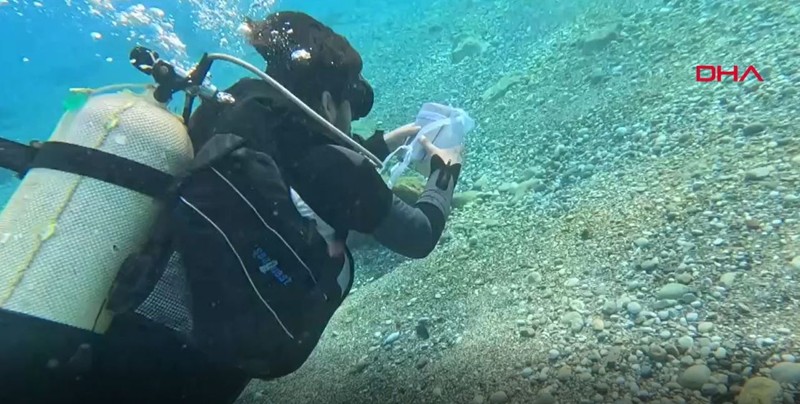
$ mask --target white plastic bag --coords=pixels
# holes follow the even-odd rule
[[[474,121],[464,110],[435,103],[425,103],[418,113],[415,122],[421,129],[415,137],[388,156],[384,162],[384,167],[396,153],[404,152],[403,160],[394,165],[389,171],[388,186],[392,187],[400,176],[405,172],[412,163],[420,162],[428,157],[423,145],[419,141],[422,136],[426,137],[436,146],[442,149],[449,149],[463,144],[466,134],[475,127]]]

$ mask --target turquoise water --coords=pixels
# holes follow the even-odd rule
[[[422,102],[433,101],[468,107],[478,105],[485,80],[519,69],[526,61],[504,58],[506,54],[535,54],[550,31],[568,22],[587,1],[563,5],[556,1],[533,4],[498,4],[467,1],[408,1],[377,12],[375,3],[355,0],[335,5],[312,1],[210,1],[186,0],[170,5],[152,2],[97,0],[56,2],[4,1],[0,4],[0,37],[25,39],[4,41],[0,61],[4,69],[6,91],[10,96],[0,100],[0,136],[24,142],[49,137],[63,110],[62,103],[72,87],[96,87],[117,83],[142,83],[149,79],[128,65],[128,53],[135,44],[144,45],[160,52],[161,56],[185,68],[191,67],[204,52],[228,52],[257,65],[263,64],[259,56],[244,43],[238,29],[244,17],[260,18],[272,10],[301,10],[309,13],[347,37],[360,52],[364,61],[364,73],[376,90],[375,107],[363,126],[372,128],[378,125],[387,130],[411,121]],[[495,44],[479,62],[469,67],[453,65],[451,53],[462,35],[472,35],[473,31],[492,36],[487,38]],[[214,83],[222,88],[238,79],[242,73],[240,69],[218,63],[212,73]],[[0,176],[0,207],[4,204],[18,182],[4,171]],[[474,16],[499,8],[520,10],[492,21],[474,22]],[[506,35],[495,30],[494,24],[503,24]]]
[[[314,355],[297,373],[275,382],[253,382],[240,400],[247,403],[428,403],[709,403],[798,402],[800,327],[800,107],[799,3],[787,1],[457,0],[365,1],[179,1],[175,2],[81,1],[36,2],[0,0],[0,64],[7,97],[0,98],[0,135],[22,141],[46,138],[59,118],[68,89],[148,80],[127,63],[128,51],[137,43],[152,47],[180,65],[189,67],[204,52],[227,52],[261,66],[260,58],[244,45],[237,29],[244,15],[259,18],[271,11],[301,9],[345,35],[364,58],[364,74],[376,90],[375,109],[358,127],[391,129],[411,121],[422,103],[432,101],[464,107],[479,125],[467,138],[466,162],[457,193],[459,199],[438,249],[425,260],[405,260],[372,245],[357,251],[356,290],[335,316]],[[755,66],[764,80],[697,82],[697,65]],[[233,83],[242,73],[233,67],[215,68],[212,80],[220,87]],[[8,198],[17,182],[0,172],[0,201]]]

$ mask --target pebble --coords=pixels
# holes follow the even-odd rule
[[[569,379],[572,375],[572,368],[567,365],[563,365],[557,372],[557,378],[561,381],[565,381]]]
[[[528,278],[528,282],[534,284],[538,285],[542,283],[543,277],[540,273],[536,272],[533,272],[529,274]]]
[[[658,299],[678,299],[691,290],[688,286],[678,283],[670,283],[663,286],[658,290],[657,295]]]
[[[684,284],[688,284],[692,282],[693,278],[691,274],[689,273],[683,273],[676,276],[676,280],[681,283]]]
[[[485,397],[479,394],[478,394],[474,396],[470,403],[471,404],[483,404],[485,401]]]
[[[719,394],[719,390],[717,385],[712,383],[706,383],[702,385],[701,389],[700,389],[702,394],[706,396],[711,396]]]
[[[720,282],[726,286],[727,287],[731,287],[733,286],[735,281],[738,274],[739,273],[733,272],[727,272],[720,277]]]
[[[653,345],[650,349],[650,355],[652,359],[658,362],[663,362],[667,360],[668,358],[668,352],[663,348],[657,345]]]
[[[698,332],[705,334],[709,332],[713,329],[713,323],[709,322],[700,322],[697,327]]]
[[[762,132],[766,130],[766,125],[762,123],[752,123],[742,128],[742,133],[746,136],[752,136]]]
[[[541,393],[537,396],[533,402],[533,404],[555,404],[556,402],[555,397],[549,392],[546,391]]]
[[[652,258],[641,263],[641,267],[644,271],[649,272],[653,271],[655,269],[659,266],[660,262],[658,258]]]
[[[560,353],[559,351],[555,349],[551,349],[548,354],[550,360],[553,361],[558,359],[560,355]]]
[[[760,338],[756,338],[755,342],[758,347],[762,347],[771,346],[775,344],[775,341],[771,338],[764,338],[758,337]]]
[[[617,313],[618,310],[618,306],[615,301],[606,301],[604,305],[603,304],[602,312],[607,315],[611,315]]]
[[[683,336],[678,339],[677,343],[679,348],[682,348],[684,352],[689,350],[690,349],[694,346],[694,342],[691,336]]]
[[[693,365],[682,372],[677,381],[682,386],[689,389],[698,390],[702,388],[704,384],[706,384],[711,376],[711,371],[706,365]],[[694,361],[689,357],[692,362]]]
[[[400,332],[394,332],[387,336],[383,342],[383,345],[388,345],[393,343],[397,341],[400,337]]]
[[[634,316],[638,315],[642,310],[642,306],[639,303],[635,302],[632,302],[628,303],[627,308],[628,313]]]
[[[762,166],[764,167],[759,167],[751,169],[745,172],[745,179],[753,181],[757,180],[761,180],[765,179],[771,175],[775,169],[774,166]]]
[[[775,381],[765,377],[754,377],[747,380],[736,399],[739,404],[752,404],[775,403],[780,403],[782,394],[781,386]]]
[[[603,331],[605,326],[603,319],[599,318],[594,318],[592,321],[591,325],[594,331]]]
[[[771,370],[771,377],[780,383],[795,384],[800,384],[800,363],[782,362],[774,366]]]
[[[562,318],[562,322],[570,327],[573,332],[579,332],[583,328],[584,324],[584,320],[581,314],[577,312],[573,311],[565,314]]]
[[[492,404],[500,404],[505,403],[509,401],[509,399],[507,395],[504,391],[498,391],[496,392],[491,394],[489,398],[489,402]]]

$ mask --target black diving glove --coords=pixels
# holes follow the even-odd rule
[[[459,178],[462,165],[461,163],[451,164],[445,163],[439,155],[433,155],[430,162],[430,170],[431,174],[429,177],[429,181],[434,178],[434,182],[440,190],[445,191],[454,189]]]
[[[445,222],[451,211],[454,190],[460,175],[461,167],[461,163],[449,164],[445,163],[441,157],[437,155],[432,155],[430,162],[430,174],[425,188],[417,201],[416,206],[420,208],[431,221],[431,224],[436,231],[436,238],[438,239],[444,227]]]

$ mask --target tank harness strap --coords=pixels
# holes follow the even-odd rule
[[[92,178],[126,188],[159,199],[168,195],[175,181],[173,176],[151,167],[126,158],[99,150],[68,143],[51,141],[39,143],[35,143],[30,146],[0,138],[0,166],[15,171],[22,178],[30,168],[47,168],[71,173]]]
[[[30,146],[15,142],[4,138],[0,138],[0,167],[8,169],[15,172],[21,176],[28,166],[31,160],[35,157],[36,149]]]

